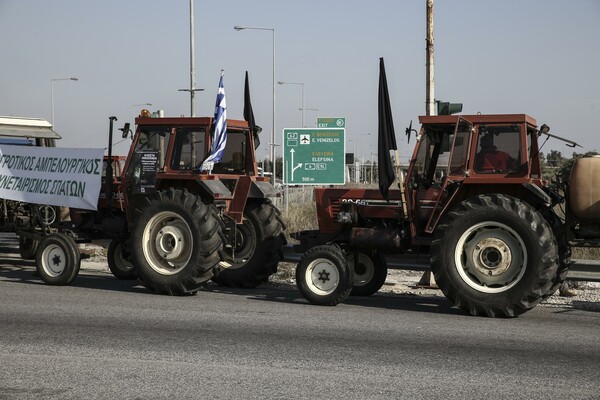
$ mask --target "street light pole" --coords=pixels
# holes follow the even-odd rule
[[[276,61],[275,52],[275,29],[266,27],[252,27],[235,25],[234,28],[237,32],[245,29],[258,30],[266,30],[272,32],[272,74],[273,72],[272,81],[272,96],[273,100],[272,107],[272,120],[271,143],[270,142],[271,149],[270,156],[272,161],[273,167],[273,179],[275,179],[276,175],[275,141],[276,123],[276,76],[275,59]]]
[[[78,77],[72,77],[68,78],[55,78],[51,79],[51,123],[54,130],[54,82],[57,81],[64,81],[69,80],[74,81],[78,81]]]
[[[301,85],[302,91],[301,103],[301,107],[300,109],[302,113],[301,116],[301,127],[303,128],[305,127],[304,120],[305,122],[304,115],[304,109],[305,111],[304,104],[304,98],[305,100],[304,93],[304,83],[298,82],[289,82],[279,81],[278,83],[279,85],[290,84],[297,85]]]
[[[300,110],[316,111],[317,117],[317,121],[319,117],[319,109],[317,108],[300,108]],[[316,127],[316,124],[315,125]]]

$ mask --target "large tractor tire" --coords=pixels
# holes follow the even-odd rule
[[[124,280],[133,280],[137,279],[137,272],[135,267],[131,260],[131,253],[127,249],[123,241],[121,240],[113,239],[110,243],[107,253],[107,258],[108,266],[111,272],[117,279]]]
[[[25,260],[31,260],[35,259],[37,249],[39,244],[38,240],[28,238],[24,236],[19,236],[19,250],[21,258]]]
[[[55,233],[44,237],[39,243],[36,255],[36,269],[39,276],[46,284],[60,286],[69,285],[76,277],[80,268],[80,252],[75,242],[70,236],[60,233]]]
[[[276,272],[278,263],[281,259],[282,248],[285,243],[285,238],[283,233],[285,226],[281,219],[279,210],[270,203],[266,202],[257,207],[246,212],[243,223],[237,226],[230,236],[229,241],[233,246],[224,248],[228,255],[228,265],[226,269],[220,271],[212,280],[223,286],[240,288],[253,288],[268,280],[269,276]]]
[[[193,294],[216,273],[220,259],[219,254],[223,244],[222,225],[215,207],[202,203],[198,197],[185,190],[170,189],[157,193],[156,199],[150,201],[136,220],[131,237],[132,261],[137,268],[138,275],[146,287],[160,294],[178,295]]]
[[[330,245],[319,245],[310,249],[304,254],[296,268],[296,280],[299,291],[306,300],[313,304],[328,306],[334,306],[346,300],[352,290],[353,280],[352,271],[348,266],[344,253],[336,246]]]
[[[551,228],[541,215],[529,205],[513,197],[499,194],[478,195],[462,202],[444,217],[437,229],[436,237],[431,246],[432,266],[436,282],[448,299],[467,313],[492,317],[511,317],[516,316],[532,308],[539,303],[552,285],[558,267],[557,258],[557,244]]]
[[[383,285],[387,277],[387,264],[385,258],[379,252],[367,253],[357,251],[347,252],[346,258],[349,267],[353,272],[353,287],[350,296],[369,296],[377,292]]]

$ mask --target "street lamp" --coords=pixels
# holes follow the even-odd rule
[[[196,88],[192,87],[189,89],[178,89],[178,91],[185,92],[189,92],[190,94],[190,109],[191,107],[190,115],[191,117],[195,117],[195,92],[204,91],[204,88]],[[192,82],[192,85],[195,85],[195,82]]]
[[[304,83],[298,82],[291,82],[279,81],[278,84],[281,85],[288,84],[297,85],[301,85],[302,89],[302,101],[300,110],[302,111],[301,123],[301,127],[304,128]]]
[[[317,108],[299,108],[299,110],[315,111],[317,115],[317,121],[319,117],[319,109]],[[317,126],[316,123],[315,126]]]
[[[69,80],[74,81],[78,81],[78,77],[71,77],[69,78],[55,78],[51,79],[51,121],[53,129],[54,129],[54,82],[57,81],[65,81]]]
[[[270,145],[271,147],[271,151],[270,155],[273,165],[273,179],[275,179],[276,173],[275,145],[276,117],[276,84],[275,53],[275,29],[266,27],[252,27],[235,25],[234,28],[237,32],[245,29],[256,30],[266,30],[272,32],[272,71],[273,75],[272,80],[272,95],[273,99],[272,108],[272,124],[271,141]]]

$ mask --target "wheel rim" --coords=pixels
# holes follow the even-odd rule
[[[134,267],[132,263],[124,257],[122,253],[123,249],[122,245],[120,242],[116,247],[114,253],[114,258],[115,266],[120,270],[124,272],[128,272],[134,269]]]
[[[310,290],[314,293],[321,296],[333,293],[339,285],[340,277],[339,272],[335,264],[330,260],[323,258],[318,258],[309,263],[305,273],[305,280]]]
[[[67,257],[64,249],[60,245],[52,244],[45,247],[42,253],[41,261],[41,265],[44,271],[48,276],[53,277],[58,277],[65,271],[67,262]]]
[[[144,230],[142,247],[145,258],[151,268],[157,272],[164,275],[173,275],[185,268],[191,258],[193,246],[193,237],[191,229],[185,220],[177,213],[168,211],[164,211],[158,213],[150,219]]]
[[[363,286],[367,284],[372,281],[375,274],[375,267],[372,259],[366,253],[359,252],[358,254],[354,253],[349,254],[347,258],[347,262],[349,267],[353,272],[353,286],[356,287]],[[357,261],[355,265],[355,256],[357,256]]]
[[[465,283],[476,290],[485,293],[498,293],[508,290],[517,284],[525,274],[528,258],[527,250],[522,239],[513,229],[502,223],[488,221],[474,225],[462,234],[457,243],[455,254],[455,265],[459,274]]]

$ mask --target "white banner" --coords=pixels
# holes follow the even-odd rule
[[[22,146],[10,145],[0,145],[0,198],[37,204],[71,207],[82,209],[96,210],[100,191],[104,149],[90,149]]]

